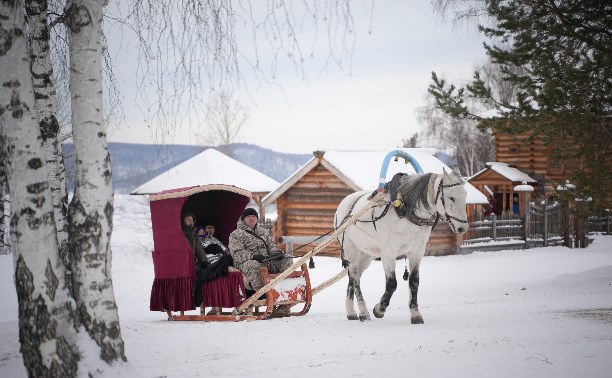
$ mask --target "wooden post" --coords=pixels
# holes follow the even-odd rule
[[[572,215],[571,217],[573,200],[574,195],[572,190],[576,187],[567,180],[564,183],[556,187],[557,192],[559,193],[562,200],[563,211],[562,215],[563,231],[564,246],[572,248],[572,243],[571,239],[572,233]]]
[[[572,248],[570,237],[571,235],[571,229],[570,208],[569,210],[570,203],[569,199],[565,198],[562,203],[563,205],[563,232],[564,246],[569,247],[567,248]]]
[[[529,198],[530,196],[528,193],[526,196],[526,206],[524,219],[523,223],[524,231],[525,249],[529,249],[530,248],[529,244],[529,240],[530,234],[529,234],[531,213],[530,206]]]
[[[609,209],[605,209],[605,217],[606,231],[606,235],[609,235],[610,233],[610,211]]]
[[[293,242],[286,242],[285,254],[286,253],[290,255],[293,255]]]
[[[530,196],[534,189],[532,185],[527,185],[526,181],[523,181],[521,185],[517,185],[514,190],[519,196],[519,210],[520,216],[523,220],[524,237],[525,243],[525,248],[528,249],[529,247],[528,243],[529,233],[530,211]]]
[[[496,240],[496,219],[497,217],[495,213],[492,213],[491,218],[492,216],[492,240]]]
[[[546,198],[543,202],[543,218],[544,216],[543,225],[543,247],[547,247],[548,245],[548,201]]]
[[[520,192],[521,194],[519,200],[522,204],[521,209],[521,214],[523,218],[523,235],[525,239],[525,248],[529,248],[529,244],[527,242],[529,231],[529,200],[531,196],[531,192],[524,191],[526,192]]]
[[[264,223],[266,215],[265,212],[265,205],[264,207],[261,201],[263,196],[264,195],[261,195],[253,193],[252,198],[259,208],[259,222]]]

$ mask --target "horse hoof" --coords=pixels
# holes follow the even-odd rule
[[[347,317],[348,320],[357,320],[360,318],[355,314],[348,314]]]
[[[377,304],[373,309],[373,313],[376,318],[383,318],[385,314],[385,311],[381,311],[380,308],[379,304]]]
[[[414,324],[424,324],[424,320],[423,320],[422,316],[411,317],[411,323]]]
[[[362,322],[366,321],[370,321],[371,320],[369,314],[365,314],[363,315],[359,315],[359,320]]]

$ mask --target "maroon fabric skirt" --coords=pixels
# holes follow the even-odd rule
[[[239,306],[245,299],[245,290],[242,272],[230,272],[227,276],[218,278],[202,285],[202,291],[203,305],[206,307],[218,307],[231,308]]]
[[[150,306],[150,311],[186,311],[195,309],[192,292],[194,283],[193,277],[181,277],[179,278],[155,278],[151,289]]]

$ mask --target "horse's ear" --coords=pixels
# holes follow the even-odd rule
[[[445,168],[443,168],[443,177],[446,178],[450,178],[450,177]]]
[[[461,173],[459,167],[460,166],[455,166],[453,170],[453,172],[456,176],[461,177]]]

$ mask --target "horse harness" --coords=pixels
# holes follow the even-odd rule
[[[433,230],[441,218],[439,212],[435,212],[431,218],[421,218],[415,215],[413,211],[405,205],[404,199],[399,191],[400,181],[403,176],[408,175],[405,173],[397,173],[385,186],[385,191],[389,192],[391,200],[395,197],[395,200],[386,202],[385,207],[380,215],[375,218],[373,210],[371,220],[358,220],[355,222],[368,223],[372,223],[376,231],[376,222],[384,217],[387,213],[392,203],[399,218],[406,218],[412,223],[419,226],[431,226]],[[467,218],[466,220],[460,219],[447,213],[446,208],[444,194],[444,188],[448,188],[461,185],[461,183],[457,183],[444,185],[443,178],[439,182],[434,201],[434,206],[440,197],[445,215],[445,222],[451,223],[451,219],[463,223],[468,223]],[[343,267],[348,267],[348,261],[344,259],[344,251],[343,247],[344,241],[344,231],[342,234],[342,240],[338,240],[341,248],[341,258]],[[336,229],[346,221],[351,216],[354,208],[361,197],[356,199],[351,205],[348,212],[340,224]],[[427,213],[426,210],[420,210]]]
[[[401,179],[407,175],[406,173],[399,173],[394,176],[390,182],[385,185],[385,189],[389,191],[396,214],[401,218],[406,218],[411,222],[419,226],[432,226],[432,230],[433,230],[441,218],[439,212],[435,212],[430,218],[421,218],[416,215],[412,209],[405,205],[405,202],[399,189],[401,183]],[[440,197],[445,217],[444,221],[450,223],[451,219],[463,223],[468,223],[466,219],[460,219],[447,213],[444,193],[444,188],[448,188],[461,185],[461,182],[445,185],[442,178],[439,183],[433,203],[435,205]],[[389,202],[385,210],[376,220],[378,220],[384,216],[388,210]],[[355,205],[354,203],[349,212],[350,213]],[[429,184],[433,186],[433,181]],[[422,211],[427,213],[427,211],[420,209]]]

